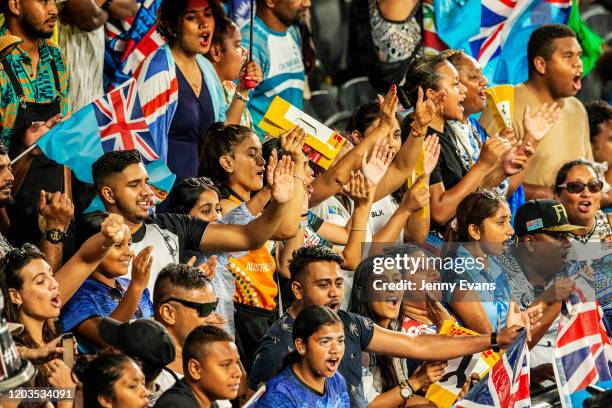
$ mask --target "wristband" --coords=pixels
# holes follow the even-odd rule
[[[361,229],[359,228],[351,228],[351,231],[367,231],[367,229],[365,228]]]
[[[498,346],[497,339],[497,332],[492,332],[491,335],[491,348],[494,352],[499,353],[500,351],[499,344]]]
[[[246,103],[249,102],[249,97],[246,97],[236,90],[234,94],[234,97]]]
[[[424,129],[419,130],[415,128],[414,124],[412,127],[411,125],[411,134],[413,134],[415,138],[416,137],[423,137],[426,135],[427,131],[427,127]]]

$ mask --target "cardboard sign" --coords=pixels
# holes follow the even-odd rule
[[[439,381],[430,386],[425,397],[436,405],[441,408],[450,408],[457,399],[457,397],[465,383],[469,379],[473,373],[477,373],[481,379],[493,366],[501,357],[496,353],[491,350],[486,351],[472,355],[468,355],[454,359],[449,360],[443,376]],[[439,334],[466,336],[478,335],[478,333],[463,327],[455,325],[453,321],[445,321]]]
[[[271,103],[266,113],[260,122],[258,126],[274,137],[278,137],[284,132],[297,126],[302,127],[307,134],[306,141],[304,147],[304,152],[311,161],[316,164],[327,170],[346,141],[341,135],[337,133],[302,111],[290,104],[279,96],[276,96]]]

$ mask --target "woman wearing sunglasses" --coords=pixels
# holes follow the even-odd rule
[[[592,163],[581,158],[564,164],[558,172],[556,177],[555,188],[556,197],[563,205],[566,211],[569,223],[584,227],[584,229],[570,233],[570,241],[574,249],[575,258],[583,261],[588,260],[594,273],[596,294],[608,319],[612,323],[612,278],[609,272],[609,260],[607,264],[605,256],[610,254],[610,246],[612,242],[612,214],[605,214],[600,208],[602,197],[603,182],[599,179]]]
[[[106,256],[87,280],[81,286],[61,311],[61,319],[64,331],[69,332],[74,332],[77,338],[80,352],[85,353],[92,353],[107,346],[99,334],[98,328],[102,318],[109,317],[124,322],[134,319],[149,319],[154,314],[149,292],[147,288],[152,262],[152,247],[148,247],[143,250],[135,257],[131,245],[131,235],[125,225],[125,233],[122,240],[111,247]],[[108,218],[109,214],[100,212],[87,215],[80,224],[78,231],[82,239],[94,235],[99,231],[104,220]],[[130,263],[132,263],[131,280],[124,277],[129,271]]]

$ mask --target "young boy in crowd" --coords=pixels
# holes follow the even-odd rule
[[[64,331],[71,331],[76,333],[80,351],[84,353],[92,353],[107,346],[97,331],[103,317],[110,317],[121,322],[126,322],[134,318],[139,319],[150,319],[154,313],[149,292],[146,288],[148,283],[152,261],[152,247],[145,248],[135,258],[131,246],[131,236],[127,226],[124,226],[125,232],[122,242],[113,246],[91,276],[84,282],[73,296],[62,309],[61,319]],[[82,242],[99,232],[103,221],[108,217],[109,213],[92,213],[83,218],[78,231]],[[125,278],[132,263],[132,280]]]
[[[213,326],[199,326],[190,333],[185,340],[182,351],[184,378],[180,380],[170,389],[163,394],[155,405],[156,408],[202,408],[217,407],[216,401],[237,398],[242,372],[238,350],[229,335],[220,328]]]
[[[575,96],[580,89],[583,70],[581,59],[582,49],[572,29],[565,25],[557,24],[549,24],[541,26],[532,33],[528,43],[527,53],[529,68],[529,80],[516,86],[514,92],[514,114],[512,120],[512,126],[518,141],[531,142],[536,150],[528,165],[527,172],[523,183],[526,199],[543,198],[553,198],[554,176],[563,163],[582,157],[592,160],[593,156],[589,140],[589,128],[587,116],[583,105]],[[523,123],[524,115],[533,115],[544,104],[550,105],[555,104],[561,108],[558,120],[541,140],[524,140],[525,134]],[[502,130],[496,127],[491,111],[491,107],[487,107],[481,116],[480,123],[490,135],[498,133]]]

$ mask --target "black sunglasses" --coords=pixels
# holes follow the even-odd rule
[[[575,194],[579,194],[583,192],[585,188],[588,188],[591,193],[597,193],[601,191],[603,187],[603,181],[591,181],[586,184],[580,181],[572,181],[567,183],[556,186],[561,189],[565,188],[570,193]]]
[[[540,233],[548,236],[558,241],[562,241],[569,240],[571,236],[572,235],[568,232],[560,231],[550,231],[540,230],[542,231],[537,231],[537,233]]]
[[[160,303],[163,304],[171,301],[175,301],[185,306],[193,309],[197,311],[199,317],[206,317],[210,315],[216,308],[218,304],[218,298],[215,302],[201,303],[193,302],[177,298],[175,297],[171,297]]]

